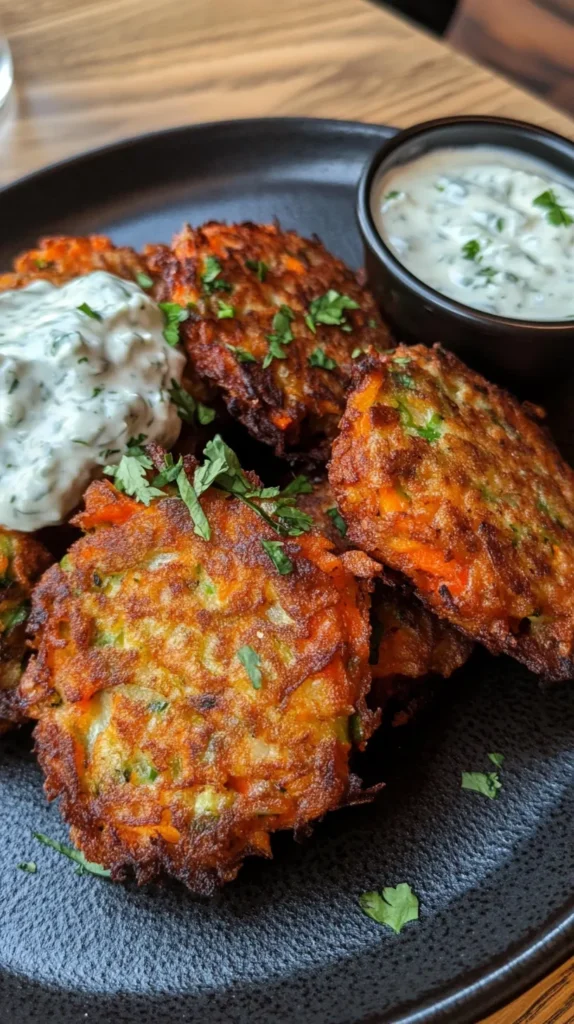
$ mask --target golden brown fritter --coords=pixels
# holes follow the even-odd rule
[[[32,587],[52,560],[45,548],[30,535],[0,527],[0,734],[23,721],[24,716],[17,700],[17,689],[27,651],[25,637]]]
[[[235,877],[246,854],[270,855],[270,833],[278,829],[304,830],[329,810],[365,797],[347,764],[353,740],[364,743],[377,723],[364,701],[371,680],[368,665],[369,634],[366,590],[345,569],[326,538],[308,534],[282,541],[294,569],[282,576],[263,549],[261,541],[277,541],[277,534],[243,502],[211,487],[200,499],[212,531],[209,542],[196,535],[186,504],[174,496],[154,499],[147,507],[118,492],[110,482],[94,482],[86,493],[86,511],[76,520],[89,534],[74,544],[61,565],[50,568],[34,593],[32,623],[36,653],[31,660],[20,689],[29,713],[40,720],[34,736],[49,798],[60,796],[63,815],[71,825],[72,840],[90,860],[105,864],[117,879],[131,866],[141,883],[165,871],[202,894]]]
[[[374,557],[407,576],[426,605],[496,653],[506,652],[549,679],[566,679],[574,675],[574,475],[538,422],[541,411],[519,403],[440,348],[404,347],[367,361],[349,401],[333,451],[329,479],[348,525],[349,537]]]
[[[371,618],[373,629],[371,643],[371,662],[373,681],[370,703],[383,709],[392,699],[398,709],[392,724],[406,724],[427,699],[426,679],[431,676],[447,679],[469,659],[474,643],[445,621],[439,619],[412,596],[401,594],[397,588],[379,583],[372,597]]]
[[[115,247],[107,236],[92,235],[85,237],[63,236],[48,237],[40,240],[37,248],[26,252],[15,259],[13,271],[0,275],[0,291],[21,288],[38,279],[46,280],[55,285],[62,285],[72,278],[90,273],[97,270],[102,270],[130,280],[136,280],[138,273],[150,274],[145,260],[129,247]]]
[[[344,407],[344,396],[356,355],[363,350],[388,347],[389,337],[372,298],[349,269],[326,251],[319,241],[303,239],[294,232],[284,232],[274,225],[226,225],[213,222],[195,230],[188,226],[175,238],[172,247],[151,247],[145,252],[151,268],[165,282],[162,298],[192,309],[180,329],[195,373],[220,389],[231,413],[246,425],[252,435],[272,446],[279,456],[302,450],[324,460]]]

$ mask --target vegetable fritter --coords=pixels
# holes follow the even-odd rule
[[[574,675],[574,475],[540,425],[541,410],[521,404],[436,345],[433,349],[401,346],[393,352],[364,361],[358,383],[350,396],[330,465],[330,481],[348,527],[350,538],[375,558],[407,577],[427,606],[496,653],[507,652],[547,679],[565,679]]]
[[[22,721],[24,717],[17,699],[17,688],[22,673],[26,652],[26,624],[29,614],[31,589],[52,560],[45,548],[30,535],[0,528],[0,734]]]
[[[242,224],[229,226],[214,222],[197,229],[187,226],[173,241],[172,247],[151,247],[145,252],[151,268],[163,280],[163,299],[177,304],[190,313],[180,328],[195,373],[220,389],[232,415],[241,420],[255,437],[269,444],[281,456],[301,450],[324,461],[344,407],[344,395],[355,360],[364,350],[388,348],[389,336],[370,294],[342,262],[329,254],[318,240],[305,240],[294,232],[283,232],[275,225]]]
[[[73,840],[90,861],[101,863],[119,880],[130,867],[142,883],[166,871],[202,894],[235,877],[247,854],[270,856],[270,833],[278,829],[304,830],[327,811],[368,797],[348,768],[353,740],[362,746],[378,720],[367,708],[369,631],[366,589],[347,572],[326,538],[313,534],[277,538],[277,533],[245,502],[212,487],[201,495],[201,506],[209,526],[210,540],[202,539],[184,501],[171,492],[166,497],[147,496],[148,506],[121,493],[108,481],[97,481],[86,491],[86,509],[76,521],[88,534],[73,545],[65,559],[46,573],[34,594],[31,624],[35,650],[21,685],[22,700],[31,716],[40,719],[34,736],[49,798],[58,797]],[[269,544],[279,544],[290,567],[270,556]]]
[[[15,259],[13,272],[0,274],[0,291],[22,288],[39,279],[46,280],[55,285],[61,285],[73,278],[98,270],[102,270],[130,280],[137,280],[138,274],[149,274],[145,260],[129,247],[115,247],[106,236],[91,235],[86,237],[58,236],[40,239],[37,249],[29,250]]]

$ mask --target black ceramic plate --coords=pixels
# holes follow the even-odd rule
[[[573,769],[574,688],[542,692],[536,679],[509,661],[478,654],[413,736],[374,747],[365,765],[368,774],[382,774],[389,784],[377,803],[328,816],[305,846],[286,836],[276,838],[274,862],[250,861],[233,884],[211,900],[194,899],[178,886],[137,891],[76,874],[71,863],[32,839],[32,829],[66,839],[56,807],[47,807],[27,735],[5,739],[0,750],[0,1019],[7,1024],[102,1024],[155,1024],[160,1021],[331,1024],[346,1022],[472,1022],[517,993],[574,951],[574,804]],[[355,186],[362,166],[391,129],[325,121],[271,120],[208,125],[153,135],[99,151],[34,175],[0,193],[0,266],[44,233],[105,231],[122,244],[167,241],[185,218],[195,224],[210,218],[267,221],[273,217],[307,235],[316,232],[336,254],[358,267],[362,256],[353,214]],[[396,936],[363,916],[356,901],[362,890],[409,881],[420,897],[421,918]],[[461,770],[489,770],[487,752],[504,752],[503,790],[497,802],[460,789]],[[26,875],[16,865],[35,859],[39,873]]]

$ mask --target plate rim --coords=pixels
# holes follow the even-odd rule
[[[543,928],[537,930],[511,948],[510,959],[495,958],[486,969],[467,970],[458,981],[442,985],[428,998],[409,1008],[407,1004],[391,1017],[382,1018],[377,1013],[360,1018],[362,1024],[452,1024],[471,1024],[505,1006],[567,961],[574,953],[574,897],[562,909],[551,916]],[[42,184],[43,180],[71,168],[126,153],[138,147],[156,146],[166,139],[201,134],[260,131],[264,128],[295,132],[355,135],[379,140],[383,134],[387,136],[400,130],[392,126],[360,121],[295,115],[220,119],[155,129],[115,140],[76,153],[27,172],[0,186],[0,201],[23,188]],[[41,1000],[43,991],[66,992],[63,988],[35,983],[29,979]],[[0,976],[17,977],[11,972],[0,968]],[[97,1000],[97,993],[88,998]]]

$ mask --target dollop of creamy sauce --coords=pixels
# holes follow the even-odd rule
[[[172,379],[180,383],[186,359],[181,352],[169,347],[163,338],[164,318],[156,303],[135,284],[99,270],[58,287],[44,281],[36,281],[23,289],[0,293],[0,524],[27,532],[60,522],[77,504],[87,484],[107,464],[118,463],[130,439],[142,434],[169,447],[177,438],[182,425],[169,394]]]
[[[497,315],[540,321],[554,321],[574,318],[574,184],[561,179],[558,170],[510,149],[480,146],[439,149],[389,171],[374,182],[371,198],[372,213],[381,236],[401,263],[425,284],[465,305]]]

